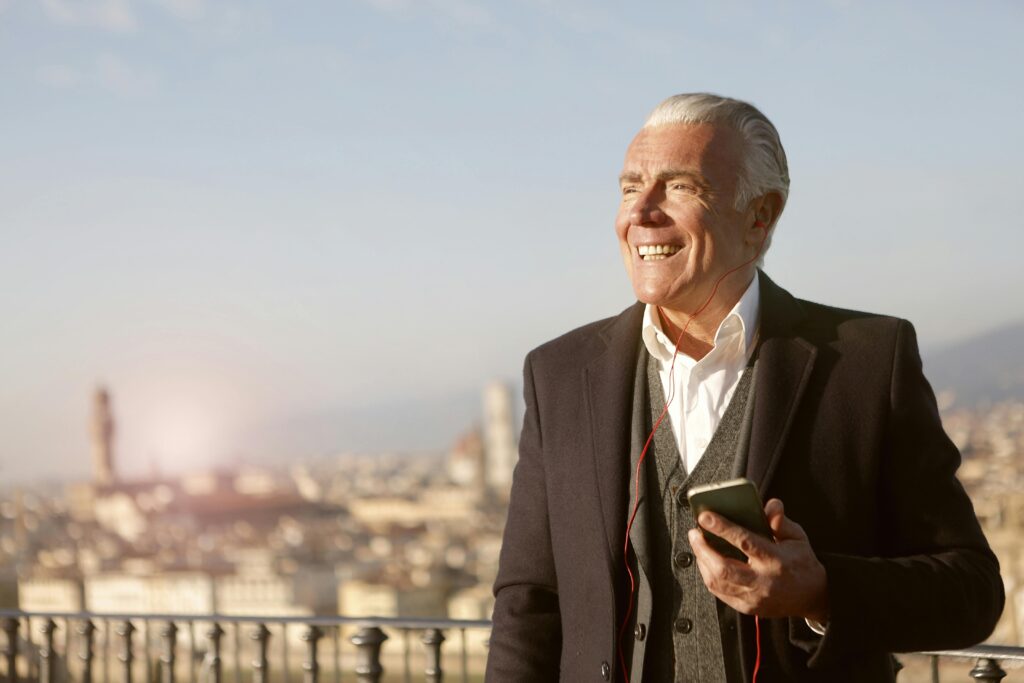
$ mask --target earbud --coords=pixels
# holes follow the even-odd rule
[[[754,227],[764,229],[767,227],[766,223],[760,220],[756,220],[754,224]]]

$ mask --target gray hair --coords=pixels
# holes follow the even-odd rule
[[[786,155],[775,127],[762,112],[749,103],[708,93],[675,94],[657,106],[645,121],[644,128],[676,123],[691,124],[703,123],[728,125],[740,134],[744,142],[743,165],[738,177],[734,204],[736,209],[742,211],[752,199],[772,191],[780,193],[784,204],[788,196],[790,180]]]

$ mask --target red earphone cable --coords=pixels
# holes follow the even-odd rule
[[[756,655],[755,664],[752,676],[752,683],[756,683],[761,661],[761,649],[760,626],[759,617],[755,615],[754,620],[755,621]]]
[[[628,669],[622,647],[623,635],[632,615],[633,605],[633,597],[636,591],[635,578],[629,564],[630,534],[639,506],[639,491],[640,469],[655,434],[666,415],[674,396],[674,366],[680,343],[691,322],[707,308],[714,298],[722,281],[728,276],[755,262],[760,255],[768,236],[767,226],[759,221],[754,224],[763,230],[763,236],[755,256],[721,275],[715,283],[710,295],[697,311],[689,316],[684,326],[677,337],[669,373],[669,392],[663,409],[653,425],[638,459],[634,478],[633,507],[627,524],[624,547],[624,561],[630,584],[630,591],[626,613],[618,631],[617,649],[625,683],[629,683]],[[755,616],[757,639],[757,660],[755,664],[754,675],[755,682],[760,663],[760,627]]]

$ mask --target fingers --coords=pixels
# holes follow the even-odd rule
[[[765,504],[765,513],[771,529],[777,540],[796,540],[807,541],[808,539],[804,531],[801,526],[792,520],[785,516],[783,503],[780,499],[772,498]]]
[[[733,523],[721,516],[705,510],[699,515],[698,522],[700,526],[725,540],[737,548],[750,558],[762,559],[770,554],[771,541],[740,526]]]
[[[746,564],[722,555],[709,545],[700,529],[691,529],[687,534],[702,580],[712,594],[730,606],[746,614],[751,613],[750,595],[757,579],[756,573]]]
[[[688,534],[688,539],[693,550],[696,561],[706,584],[714,592],[732,592],[738,587],[745,587],[756,578],[756,574],[747,564],[722,555],[709,545],[702,532],[698,529],[691,529]],[[729,587],[733,591],[726,591]]]

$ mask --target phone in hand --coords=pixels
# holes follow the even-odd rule
[[[705,510],[716,513],[722,517],[772,541],[774,537],[764,512],[764,508],[755,484],[747,478],[739,478],[690,488],[687,494],[694,520]],[[747,562],[747,556],[729,542],[710,532],[701,528],[702,533],[711,547],[724,556]]]

